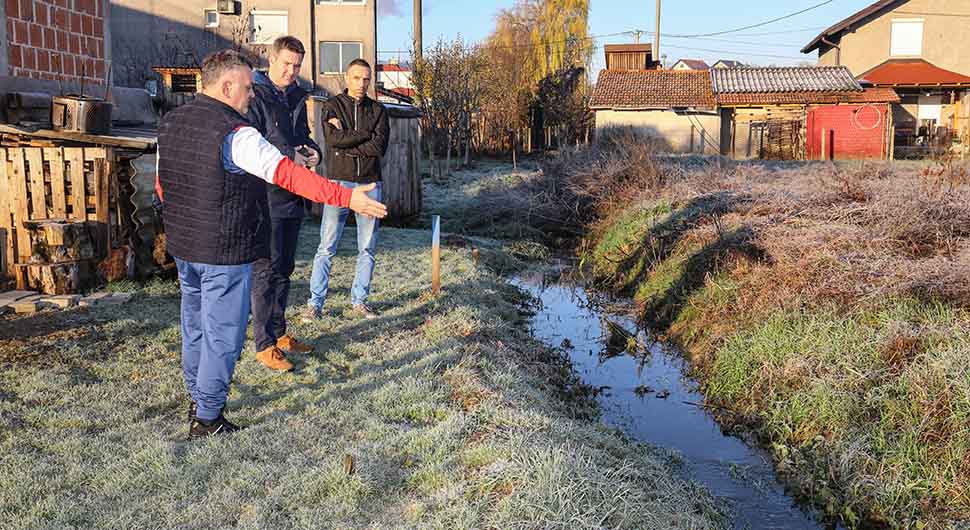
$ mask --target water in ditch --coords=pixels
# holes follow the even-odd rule
[[[568,266],[514,277],[513,284],[532,293],[541,302],[530,324],[534,337],[551,346],[565,349],[584,383],[600,390],[597,396],[606,423],[622,430],[634,440],[674,450],[682,454],[687,478],[703,485],[721,502],[736,529],[837,529],[842,527],[821,523],[801,509],[794,499],[787,494],[776,476],[769,455],[737,438],[724,434],[715,419],[701,405],[705,398],[685,375],[685,360],[674,350],[654,341],[628,316],[606,310],[578,283],[563,276]]]

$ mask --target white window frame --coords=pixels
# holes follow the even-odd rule
[[[360,57],[364,58],[364,43],[360,41],[318,41],[318,51],[320,54],[320,65],[321,75],[334,75],[345,74],[347,70],[333,72],[324,70],[324,59],[322,51],[322,45],[327,44],[337,44],[341,54],[338,61],[341,66],[344,62],[342,55],[343,49],[343,45],[348,44],[358,44],[360,47]]]
[[[257,41],[257,31],[255,21],[255,16],[260,15],[282,15],[284,18],[284,26],[281,37],[282,36],[288,35],[288,11],[282,10],[258,10],[254,9],[249,12],[250,18],[250,29],[251,35],[250,40],[250,44],[261,45],[270,45],[276,37],[266,42]]]
[[[921,18],[907,18],[905,19],[892,19],[890,27],[890,57],[918,57],[922,56],[923,48],[923,40],[925,32],[925,19]],[[906,48],[901,41],[897,41],[895,37],[895,32],[897,25],[901,27],[905,25],[914,25],[919,23],[919,41],[916,45],[916,48]],[[914,51],[916,53],[909,53]]]
[[[336,4],[334,5],[345,4],[355,6],[363,6],[367,4],[367,0],[360,1],[334,0],[317,0],[317,4]]]
[[[206,28],[215,28],[219,27],[220,21],[220,14],[217,8],[207,8],[203,10],[203,20]],[[209,13],[215,13],[215,24],[209,22]]]

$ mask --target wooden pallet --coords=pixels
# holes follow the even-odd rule
[[[14,264],[28,262],[32,253],[31,240],[25,223],[47,220],[92,221],[107,227],[110,221],[109,204],[109,177],[112,173],[114,157],[112,150],[108,148],[10,147],[0,149],[0,244],[0,273],[16,277],[19,289],[26,285],[26,273]],[[100,248],[110,249],[110,242],[105,240]],[[105,229],[104,233],[109,234],[111,230]]]

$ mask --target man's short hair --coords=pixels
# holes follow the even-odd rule
[[[295,37],[291,36],[283,36],[274,40],[274,41],[270,49],[270,55],[276,58],[281,51],[286,50],[303,55],[305,55],[305,49],[301,41]]]
[[[347,70],[354,66],[358,66],[365,67],[369,70],[372,70],[371,65],[365,60],[361,58],[357,58],[352,61],[348,64]]]
[[[205,57],[202,63],[202,83],[203,87],[207,87],[213,84],[223,75],[229,70],[240,67],[253,68],[252,62],[246,57],[238,51],[229,49],[214,52]]]

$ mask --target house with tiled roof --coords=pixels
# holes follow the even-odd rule
[[[666,151],[679,153],[720,154],[720,117],[717,109],[709,71],[641,70],[616,70],[608,69],[601,72],[591,98],[590,107],[595,113],[596,127],[598,132],[614,128],[631,127],[643,134],[658,140]]]
[[[719,60],[710,67],[715,69],[726,68],[740,68],[746,66],[739,61],[733,60]]]
[[[803,159],[882,159],[890,156],[892,117],[890,104],[900,100],[891,88],[864,88],[845,67],[769,67],[757,68],[712,69],[711,74],[715,99],[722,116],[722,153],[737,158]]]
[[[955,138],[963,138],[963,146],[970,141],[970,30],[970,4],[965,0],[880,0],[834,24],[815,37],[802,49],[803,53],[817,52],[819,65],[847,66],[863,84],[891,88],[901,97],[901,102],[893,107],[896,147],[916,148],[934,145],[942,149],[948,149]]]
[[[659,140],[666,150],[677,153],[722,154],[736,158],[805,159],[887,158],[891,151],[892,112],[889,104],[900,101],[891,87],[863,87],[845,67],[802,67],[760,68],[744,67],[705,70],[605,70],[601,72],[589,105],[595,113],[597,131],[618,127],[630,127]]]
[[[699,71],[704,70],[708,70],[710,67],[705,61],[697,59],[680,59],[669,69],[674,70],[695,70]]]

